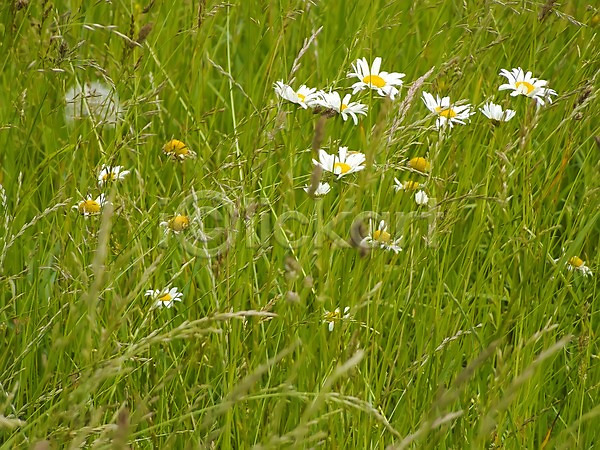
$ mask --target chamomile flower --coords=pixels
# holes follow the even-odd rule
[[[165,234],[172,232],[178,234],[182,232],[189,227],[191,221],[189,217],[185,215],[177,213],[177,214],[167,221],[160,222],[161,226],[165,227]]]
[[[589,267],[585,265],[585,262],[581,258],[577,256],[573,256],[568,260],[567,265],[567,269],[571,271],[577,271],[581,272],[583,276],[587,277],[588,275],[591,276],[593,275]]]
[[[328,110],[333,111],[341,115],[343,120],[346,121],[349,115],[356,126],[358,123],[358,115],[367,115],[368,106],[357,102],[350,102],[351,94],[348,94],[341,98],[339,93],[334,91],[329,93],[320,91],[318,100],[316,100],[315,104]]]
[[[387,225],[385,221],[381,220],[378,226],[375,226],[372,220],[369,220],[369,233],[360,244],[374,248],[378,247],[387,250],[392,251],[397,254],[398,252],[402,251],[400,244],[402,240],[402,237],[393,240],[391,235],[387,230]]]
[[[422,190],[423,184],[412,180],[409,180],[402,182],[396,178],[394,178],[394,188],[396,192],[402,191],[409,192],[414,192],[414,197],[416,204],[420,206],[428,204],[429,198],[424,190]]]
[[[152,308],[171,308],[176,300],[177,301],[182,302],[183,294],[180,292],[178,292],[178,288],[174,287],[174,288],[167,287],[159,290],[153,290],[151,289],[146,291],[145,296],[150,296],[155,302]]]
[[[343,314],[339,307],[333,311],[329,311],[325,310],[324,315],[323,321],[328,324],[328,329],[331,333],[334,328],[336,322],[346,319],[350,319],[350,313],[349,315],[350,307],[344,307]]]
[[[131,172],[128,170],[123,170],[123,166],[108,166],[104,165],[101,169],[98,175],[98,183],[101,187],[104,184],[109,182],[122,180]]]
[[[529,71],[525,73],[520,67],[518,68],[514,68],[510,71],[501,68],[500,75],[506,77],[509,82],[499,86],[498,90],[512,90],[511,96],[525,95],[536,100],[538,104],[543,106],[545,104],[544,100],[552,103],[551,95],[558,95],[555,91],[546,87],[547,81],[532,77],[532,72]]]
[[[66,104],[65,113],[66,120],[70,122],[74,120],[78,120],[91,115],[97,121],[101,124],[105,123],[113,126],[122,117],[122,112],[118,96],[115,90],[101,82],[86,83],[82,86],[74,86],[67,91],[65,95],[65,100]]]
[[[507,122],[515,116],[516,112],[510,109],[503,110],[501,106],[494,103],[490,101],[485,104],[480,109],[481,113],[485,115],[489,119],[493,121],[494,123]]]
[[[305,109],[309,107],[315,106],[315,103],[319,96],[315,88],[309,88],[305,85],[301,85],[299,89],[296,91],[290,86],[283,83],[283,81],[278,81],[274,84],[274,88],[277,95],[286,100],[300,106]]]
[[[408,162],[408,166],[411,168],[420,172],[427,172],[430,170],[431,166],[429,162],[426,158],[422,157],[412,157]]]
[[[165,154],[174,159],[182,161],[187,158],[193,158],[197,155],[182,141],[176,139],[172,139],[165,144],[162,149]]]
[[[331,188],[329,184],[330,183],[324,182],[326,183],[319,182],[318,186],[313,194],[315,196],[321,196],[325,195],[329,192]],[[305,186],[303,189],[308,193],[310,190],[310,186]]]
[[[73,209],[77,209],[79,213],[86,217],[93,215],[97,215],[101,213],[103,208],[106,203],[105,194],[100,194],[95,200],[90,194],[84,199],[77,204],[73,206]]]
[[[396,178],[394,178],[394,182],[395,184],[394,188],[396,192],[401,191],[413,191],[418,189],[421,185],[422,184],[416,181],[409,180],[402,182]]]
[[[319,150],[319,161],[313,160],[313,164],[318,165],[324,170],[332,173],[338,175],[338,179],[344,176],[364,169],[366,167],[362,164],[365,162],[366,158],[363,153],[352,151],[348,151],[348,147],[340,146],[337,155],[328,154],[325,150]]]
[[[395,86],[402,86],[402,78],[406,75],[403,73],[389,73],[384,71],[380,71],[381,61],[381,57],[376,57],[370,68],[366,58],[358,59],[352,66],[353,71],[348,74],[349,77],[355,77],[360,80],[352,85],[353,90],[353,94],[365,89],[370,88],[377,91],[380,96],[384,97],[388,96],[392,101],[399,92]]]
[[[420,190],[415,193],[415,194],[414,198],[417,205],[421,206],[426,205],[428,204],[429,198],[424,190]]]
[[[438,117],[436,121],[436,125],[438,129],[448,124],[452,128],[455,123],[465,125],[465,120],[469,120],[470,115],[475,114],[471,110],[471,105],[467,104],[459,106],[451,105],[449,96],[441,98],[438,96],[434,97],[429,92],[423,92],[423,100],[427,108],[432,112],[436,113]]]

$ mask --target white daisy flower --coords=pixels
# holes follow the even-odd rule
[[[576,270],[582,273],[585,277],[593,275],[589,267],[585,265],[585,261],[577,256],[573,256],[568,260],[567,265],[567,269],[571,271]]]
[[[315,88],[309,88],[305,85],[302,85],[296,92],[291,86],[284,84],[281,80],[274,83],[274,88],[277,95],[286,100],[300,106],[305,109],[315,106],[317,100],[319,95]]]
[[[322,196],[326,194],[330,191],[331,187],[330,187],[329,183],[325,182],[326,183],[319,182],[318,186],[313,194],[315,196]],[[308,193],[310,190],[310,186],[306,185],[303,189]]]
[[[395,184],[394,188],[396,192],[401,191],[413,191],[418,189],[421,185],[422,184],[416,181],[408,180],[404,182],[402,182],[396,178],[394,178],[394,182]]]
[[[366,156],[362,153],[354,151],[348,151],[348,147],[340,146],[337,155],[332,155],[323,150],[319,150],[319,161],[313,160],[313,164],[318,165],[324,170],[332,173],[338,175],[338,179],[344,176],[364,169],[366,167],[362,164],[366,161]]]
[[[77,209],[79,213],[85,216],[97,215],[101,213],[102,209],[107,202],[104,194],[100,194],[95,200],[90,194],[84,199],[76,205],[71,208]]]
[[[429,200],[429,198],[424,190],[420,190],[415,193],[415,202],[420,206],[427,205]]]
[[[325,310],[323,322],[328,323],[328,328],[331,333],[334,328],[336,322],[339,321],[350,318],[349,312],[350,308],[345,306],[343,313],[341,312],[340,308],[337,308],[333,311],[329,311]]]
[[[329,93],[320,91],[318,100],[316,100],[315,104],[322,107],[340,114],[345,122],[349,115],[353,120],[354,124],[358,125],[358,119],[357,115],[367,115],[368,106],[357,102],[350,102],[351,94],[346,94],[342,100],[340,94],[334,91]]]
[[[165,227],[165,234],[172,232],[178,234],[182,232],[189,227],[191,220],[187,215],[181,215],[183,214],[176,213],[172,218],[167,221],[160,222],[161,226]]]
[[[167,287],[160,290],[153,290],[151,289],[146,291],[145,296],[150,296],[155,302],[153,308],[171,308],[176,300],[177,301],[182,302],[183,295],[176,287],[172,288]]]
[[[508,109],[503,111],[502,107],[490,101],[485,104],[480,109],[481,113],[485,115],[489,119],[497,123],[502,122],[502,121],[507,122],[513,118],[516,113],[514,110]]]
[[[424,190],[420,189],[423,185],[423,184],[413,180],[409,180],[402,182],[396,178],[394,178],[394,188],[396,192],[403,191],[407,192],[412,191],[416,191],[414,195],[415,202],[420,206],[428,204],[429,198]]]
[[[470,115],[475,114],[471,110],[471,105],[467,104],[459,106],[451,106],[449,97],[445,97],[441,98],[438,96],[435,97],[427,92],[423,92],[423,100],[427,108],[432,112],[436,113],[438,117],[436,121],[436,125],[438,129],[448,124],[449,124],[452,129],[454,123],[465,124],[464,120],[469,120]]]
[[[101,169],[98,176],[98,184],[101,186],[106,183],[114,181],[122,180],[131,172],[128,170],[123,170],[123,166],[108,166],[104,165]]]
[[[362,240],[361,245],[365,245],[373,248],[378,247],[387,250],[392,251],[397,254],[398,252],[402,251],[400,244],[402,240],[402,236],[393,240],[391,235],[387,230],[387,225],[385,221],[381,220],[378,227],[375,227],[373,221],[369,219],[369,234]]]
[[[93,82],[89,83],[85,83],[82,87],[74,86],[68,90],[65,96],[66,105],[65,112],[66,120],[70,122],[74,120],[78,120],[91,115],[100,123],[105,123],[113,125],[122,117],[122,110],[120,105],[118,96],[115,90],[101,82]]]
[[[510,95],[513,96],[524,95],[528,97],[533,98],[537,101],[538,105],[545,105],[544,100],[552,103],[551,95],[558,95],[555,91],[546,87],[547,81],[532,77],[532,72],[529,71],[526,73],[520,68],[514,68],[510,71],[501,68],[500,75],[506,77],[509,82],[499,86],[498,90],[513,90]]]
[[[406,75],[403,73],[389,73],[384,71],[380,71],[381,61],[381,57],[376,57],[370,68],[366,58],[359,59],[351,65],[354,72],[349,72],[348,77],[356,77],[360,80],[352,85],[353,90],[353,94],[365,89],[370,88],[376,90],[379,95],[383,97],[389,96],[392,101],[399,92],[395,86],[402,86],[402,78]]]

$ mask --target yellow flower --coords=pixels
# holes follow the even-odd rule
[[[361,245],[374,248],[380,248],[391,251],[397,254],[398,252],[402,251],[400,244],[402,240],[402,236],[396,239],[393,239],[391,234],[387,230],[387,223],[382,219],[377,227],[372,220],[369,220],[369,234],[362,240]]]
[[[401,191],[414,191],[418,189],[423,185],[417,181],[409,180],[402,182],[396,178],[394,178],[394,182],[395,184],[394,188],[396,192]]]
[[[408,162],[409,167],[410,167],[415,170],[422,172],[428,172],[430,169],[430,163],[423,157],[412,157]]]
[[[187,158],[192,158],[196,156],[195,152],[192,151],[185,143],[181,141],[176,139],[172,139],[166,143],[163,147],[163,152],[174,159],[183,160]]]
[[[102,194],[95,199],[95,200],[90,196],[84,199],[72,208],[77,209],[79,213],[85,216],[96,215],[100,214],[103,206],[106,204],[105,196],[106,195]]]
[[[187,215],[177,214],[167,221],[161,222],[160,225],[165,227],[165,233],[171,231],[177,234],[183,231],[189,227],[190,223],[190,219]]]
[[[580,271],[586,278],[588,275],[592,275],[592,273],[588,266],[585,265],[585,261],[583,261],[580,257],[576,256],[572,256],[568,261],[567,266],[568,270],[575,270]]]

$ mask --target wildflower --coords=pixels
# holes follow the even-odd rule
[[[345,306],[343,313],[343,315],[340,309],[341,308],[337,308],[333,311],[329,311],[325,310],[323,322],[328,323],[328,328],[331,333],[334,328],[336,322],[344,319],[348,319],[350,316],[349,312],[350,308]]]
[[[378,227],[374,226],[373,222],[369,219],[369,234],[362,240],[361,245],[366,245],[372,247],[378,247],[387,250],[392,251],[397,254],[399,252],[403,250],[399,245],[402,239],[402,235],[399,239],[392,239],[391,235],[387,230],[387,225],[385,221],[381,220]]]
[[[320,181],[316,189],[313,194],[315,196],[322,196],[326,194],[330,191],[331,188],[328,182],[322,183]],[[307,193],[310,191],[310,186],[305,186],[304,189]]]
[[[331,111],[341,114],[343,120],[347,121],[348,115],[352,117],[354,124],[358,125],[358,114],[366,115],[368,109],[367,105],[356,102],[350,102],[351,94],[346,94],[342,100],[339,93],[330,91],[329,93],[324,92],[320,92],[318,101],[316,100],[315,104]]]
[[[288,101],[298,105],[305,109],[315,106],[315,103],[319,95],[315,88],[309,88],[303,84],[296,92],[291,86],[285,84],[281,81],[277,81],[274,85],[274,88],[277,95]]]
[[[488,119],[492,120],[494,124],[498,124],[501,122],[507,122],[515,116],[516,112],[510,109],[503,110],[501,106],[494,103],[490,101],[490,102],[484,104],[482,109],[480,107],[480,112],[485,115]]]
[[[501,68],[500,75],[506,77],[509,82],[498,87],[498,90],[513,90],[510,95],[513,96],[524,95],[528,97],[533,98],[537,101],[538,105],[544,105],[544,99],[550,103],[552,103],[551,95],[558,95],[554,90],[544,87],[548,84],[546,80],[542,80],[532,77],[532,73],[529,71],[526,73],[520,68],[514,68],[510,71]]]
[[[101,213],[103,207],[106,203],[105,194],[101,194],[94,200],[90,195],[86,198],[73,207],[73,209],[77,209],[79,213],[87,217],[91,215],[97,215]]]
[[[408,166],[415,170],[422,172],[428,172],[430,169],[430,163],[423,157],[412,157],[408,162]]]
[[[67,91],[65,95],[66,106],[65,111],[66,120],[71,121],[81,119],[90,115],[99,122],[113,125],[122,117],[122,111],[119,102],[118,96],[114,88],[108,86],[101,82],[86,83],[82,86],[74,86]]]
[[[153,290],[151,289],[146,291],[145,296],[150,296],[155,302],[153,308],[163,308],[161,307],[171,308],[176,300],[177,301],[182,302],[183,295],[176,287],[172,288],[167,287],[160,290]]]
[[[401,191],[399,190],[407,191],[411,191],[416,190],[422,185],[418,182],[410,180],[403,182],[402,182],[396,178],[394,178],[394,182],[395,184],[394,188],[396,192]]]
[[[338,151],[338,155],[331,155],[323,150],[319,150],[319,161],[313,160],[313,164],[318,165],[324,170],[338,175],[338,179],[348,174],[362,170],[366,167],[362,164],[365,162],[366,158],[364,154],[359,152],[349,151],[347,147],[340,146]]]
[[[172,158],[177,159],[182,161],[187,158],[192,158],[196,156],[195,152],[192,151],[186,144],[181,141],[176,139],[172,139],[165,144],[162,149],[165,154]]]
[[[430,94],[426,92],[423,92],[423,100],[427,108],[432,112],[436,113],[438,117],[436,121],[436,125],[438,129],[448,124],[449,124],[452,129],[454,123],[465,124],[464,120],[469,120],[470,115],[475,114],[471,110],[471,105],[469,104],[458,106],[451,106],[449,97],[440,98],[439,96],[434,97]]]
[[[577,256],[573,256],[568,260],[567,265],[567,269],[571,271],[576,270],[581,272],[585,277],[593,275],[589,267],[585,265],[585,262],[581,258]]]
[[[424,190],[420,189],[423,185],[418,182],[410,180],[403,182],[394,177],[394,181],[395,185],[394,188],[396,192],[401,191],[406,191],[404,192],[413,191],[417,191],[414,195],[415,202],[420,206],[428,204],[429,198]]]
[[[165,233],[171,231],[176,234],[180,233],[189,227],[190,223],[190,219],[187,215],[183,215],[178,213],[176,215],[167,221],[160,222],[160,225],[165,227]]]
[[[389,96],[392,101],[399,92],[395,86],[402,86],[402,79],[406,74],[396,72],[390,73],[384,71],[380,72],[381,61],[381,57],[376,57],[370,68],[366,58],[359,59],[351,65],[354,71],[348,74],[349,77],[356,77],[360,80],[352,85],[353,90],[353,94],[365,89],[370,88],[376,90],[381,97]]]
[[[122,180],[131,172],[128,170],[123,170],[122,166],[108,166],[104,165],[100,171],[98,177],[98,183],[101,187],[104,183],[108,183],[114,181]]]
[[[420,190],[415,193],[415,201],[417,205],[422,206],[428,204],[429,198],[424,190]]]

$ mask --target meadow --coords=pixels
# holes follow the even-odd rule
[[[598,291],[600,224],[600,93],[600,5],[593,1],[451,0],[229,0],[5,0],[0,11],[0,448],[118,448],[541,449],[597,448],[600,438],[600,295]],[[490,101],[503,108],[493,121],[481,111]]]

